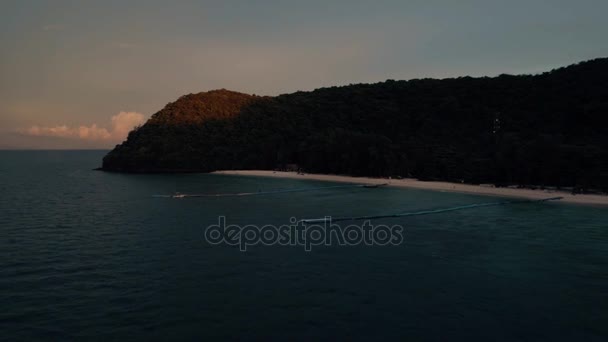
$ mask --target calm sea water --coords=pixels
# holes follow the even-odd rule
[[[287,224],[290,217],[307,218],[329,215],[377,214],[496,201],[488,197],[391,188],[369,189],[350,188],[249,197],[174,199],[152,197],[175,192],[221,193],[324,186],[332,183],[215,175],[128,175],[90,171],[100,165],[104,151],[1,151],[0,162],[0,339],[95,339],[173,339],[190,340],[208,338],[251,339],[328,340],[393,338],[423,341],[471,340],[517,341],[603,341],[608,339],[608,209],[556,203],[512,205],[382,221],[387,224],[400,224],[405,228],[403,245],[389,247],[323,246],[306,253],[302,247],[253,246],[245,254],[235,247],[205,243],[203,231],[223,214],[231,224]]]

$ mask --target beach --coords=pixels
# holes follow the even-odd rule
[[[531,199],[535,200],[553,197],[564,197],[560,200],[563,202],[588,205],[595,205],[608,206],[608,196],[603,195],[583,194],[573,194],[565,191],[549,190],[538,190],[514,188],[494,187],[490,185],[476,185],[446,182],[428,181],[420,181],[412,178],[396,179],[345,176],[341,175],[312,174],[304,173],[262,170],[226,170],[213,172],[216,174],[284,178],[325,181],[367,184],[373,185],[380,184],[396,187],[421,189],[445,192],[450,192],[467,193],[481,195]]]

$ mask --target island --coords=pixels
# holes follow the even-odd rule
[[[222,170],[274,170],[398,179],[402,178],[470,184],[490,184],[497,187],[533,187],[563,190],[574,193],[608,193],[608,58],[600,58],[534,75],[500,75],[496,77],[464,77],[444,79],[418,79],[331,87],[276,96],[255,96],[223,89],[186,95],[167,105],[144,124],[130,132],[127,139],[104,157],[101,169],[114,172],[145,173],[208,172]]]

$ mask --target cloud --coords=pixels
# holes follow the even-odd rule
[[[35,125],[19,132],[32,136],[56,137],[65,138],[78,139],[90,141],[121,141],[125,139],[130,131],[136,126],[145,123],[145,118],[143,114],[135,112],[122,112],[111,117],[111,129],[100,127],[95,124],[87,126],[70,127],[66,125],[46,126],[48,127]]]
[[[120,139],[124,139],[133,128],[144,123],[145,119],[143,114],[136,112],[121,112],[111,118],[112,130],[112,135]]]

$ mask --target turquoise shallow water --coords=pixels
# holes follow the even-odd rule
[[[400,246],[320,246],[307,253],[299,246],[253,246],[244,254],[233,246],[207,244],[202,232],[222,214],[233,224],[286,224],[291,216],[302,218],[390,213],[495,201],[490,197],[388,188],[374,189],[344,188],[263,196],[183,199],[155,198],[154,194],[187,193],[220,193],[325,186],[333,183],[214,175],[127,175],[90,171],[99,165],[104,151],[1,151],[0,164],[0,339],[14,340],[27,339],[200,339],[205,338],[319,340],[387,338],[436,341],[455,340],[540,341],[608,341],[608,209],[552,203],[490,207],[426,216],[382,220],[386,224],[402,224],[405,239]]]

